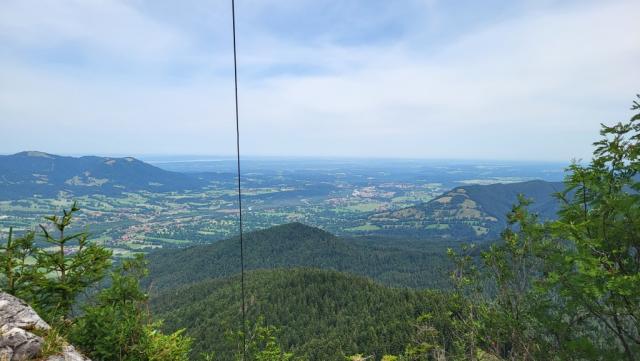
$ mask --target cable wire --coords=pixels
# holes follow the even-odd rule
[[[242,212],[241,172],[240,149],[239,111],[238,100],[238,87],[237,64],[236,28],[235,11],[235,0],[231,0],[232,14],[233,51],[234,67],[235,106],[236,138],[237,172],[237,183],[239,215],[239,230],[240,248],[241,282],[242,314],[242,322],[243,350],[242,355],[244,361],[246,360],[246,353],[247,349],[246,340],[246,319],[245,296],[244,263],[243,221]]]

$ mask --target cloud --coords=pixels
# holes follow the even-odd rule
[[[436,1],[406,1],[405,6],[391,6],[389,2],[361,3],[247,0],[239,3],[240,107],[243,148],[246,154],[389,157],[549,159],[560,160],[587,156],[600,124],[628,118],[628,105],[640,82],[636,68],[640,61],[640,26],[633,17],[640,9],[636,1],[580,2],[569,5],[523,3],[503,14],[496,8],[482,9],[482,20]],[[44,1],[37,10],[21,1],[10,2],[0,17],[0,40],[9,45],[0,51],[0,131],[28,136],[11,138],[0,152],[34,149],[69,153],[194,154],[228,154],[234,151],[232,62],[227,8],[219,5],[203,8],[203,2],[189,1],[179,8],[172,2]],[[81,66],[58,57],[71,43],[86,61]],[[55,123],[66,139],[53,138],[46,125]],[[453,21],[467,18],[468,24]]]
[[[18,48],[43,52],[61,50],[75,51],[85,56],[89,55],[92,62],[99,62],[105,57],[109,60],[114,58],[135,61],[153,62],[167,55],[181,51],[189,46],[189,38],[176,29],[157,22],[123,3],[117,1],[101,0],[84,1],[80,0],[9,0],[4,2],[0,14],[0,39]]]
[[[292,140],[317,123],[323,129],[335,129],[348,136],[331,144],[332,154],[340,154],[347,147],[363,156],[374,152],[379,155],[434,157],[504,157],[564,159],[587,156],[590,144],[601,121],[615,121],[626,116],[626,109],[640,79],[634,69],[640,58],[640,47],[634,40],[640,32],[633,15],[639,8],[634,2],[573,8],[568,12],[540,12],[496,24],[458,39],[435,54],[423,55],[411,39],[390,46],[351,53],[360,55],[360,63],[338,74],[273,79],[263,88],[251,88],[249,104],[263,104],[251,118],[257,120],[253,129],[272,126],[290,134]],[[335,58],[333,51],[316,54],[316,61]],[[306,139],[301,142],[291,141],[297,148],[309,143]],[[269,107],[266,103],[275,103],[284,100],[281,107]]]

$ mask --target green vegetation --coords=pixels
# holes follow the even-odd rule
[[[253,271],[246,274],[247,312],[249,325],[259,324],[262,317],[265,324],[274,326],[278,328],[277,340],[285,349],[306,360],[342,361],[346,356],[363,349],[378,354],[400,352],[413,331],[412,321],[420,314],[431,310],[430,306],[440,297],[438,292],[389,288],[367,279],[338,272],[313,269],[290,269]],[[239,331],[241,324],[240,287],[239,276],[229,278],[206,280],[189,286],[168,290],[152,299],[152,309],[165,320],[166,331],[186,328],[186,333],[194,339],[194,354],[215,351],[220,360],[233,360],[232,356],[238,349],[237,338],[229,338],[229,331]]]
[[[548,182],[537,180],[515,183],[480,185],[467,185],[455,188],[427,202],[391,211],[375,213],[369,216],[368,224],[376,226],[380,234],[403,234],[414,235],[418,234],[434,238],[439,236],[455,238],[460,241],[492,240],[496,239],[507,224],[505,217],[512,205],[516,201],[519,194],[524,194],[533,199],[532,210],[538,214],[544,219],[554,219],[561,204],[553,195],[562,189],[564,184],[557,182]]]
[[[364,225],[355,227],[347,228],[347,231],[375,231],[381,229],[378,226],[370,224],[366,224]]]
[[[429,312],[418,319],[419,326],[413,342],[401,357],[408,360],[468,359],[479,360],[637,360],[640,353],[640,184],[640,113],[636,113],[629,122],[602,127],[602,139],[596,143],[592,161],[589,165],[574,164],[569,168],[565,182],[566,188],[556,196],[564,203],[556,221],[543,222],[529,211],[530,202],[523,197],[508,215],[509,226],[503,233],[503,240],[483,252],[479,265],[470,254],[452,254],[457,265],[452,277],[455,287],[444,305],[447,312]],[[634,101],[633,110],[640,111],[640,104]]]
[[[111,252],[87,241],[87,232],[65,234],[75,212],[79,211],[75,202],[69,211],[63,211],[62,217],[54,216],[46,218],[57,235],[53,235],[46,226],[40,225],[41,237],[49,248],[35,247],[35,232],[27,232],[24,236],[14,239],[11,230],[6,243],[0,246],[0,266],[4,271],[0,286],[8,292],[22,298],[35,305],[36,309],[50,321],[68,317],[75,300],[81,292],[104,277],[110,263]]]
[[[36,225],[40,219],[62,207],[70,207],[73,198],[83,205],[83,211],[75,216],[77,226],[91,225],[92,235],[97,238],[118,257],[140,251],[147,252],[155,248],[180,248],[188,245],[207,243],[233,236],[237,230],[236,203],[233,178],[222,172],[202,174],[195,167],[191,173],[179,174],[163,171],[143,162],[93,157],[70,158],[52,155],[34,156],[26,153],[0,157],[0,195],[0,227],[1,232],[11,226],[19,233]],[[451,169],[439,165],[421,164],[417,167],[373,163],[364,168],[334,169],[335,165],[311,171],[277,172],[259,169],[243,180],[243,202],[250,217],[246,225],[246,230],[256,230],[291,222],[300,222],[319,227],[341,236],[389,235],[431,241],[452,236],[457,240],[482,236],[488,239],[497,238],[501,224],[485,234],[480,234],[455,218],[448,220],[433,218],[419,221],[401,217],[391,222],[377,222],[377,214],[422,204],[461,184],[468,175],[478,177],[489,176],[486,170],[479,171],[468,165],[451,165]],[[441,222],[451,225],[451,231],[426,226]],[[464,167],[464,173],[452,179],[449,171]],[[515,201],[515,192],[511,192],[504,202],[507,206]],[[98,187],[91,178],[110,180]],[[503,179],[494,175],[487,181]],[[430,177],[429,182],[423,182],[421,177]],[[82,182],[65,183],[76,178]],[[393,175],[389,174],[389,167],[394,167]],[[39,184],[46,176],[47,184]],[[148,185],[160,183],[168,187]],[[500,217],[509,209],[505,208]]]
[[[44,355],[56,354],[69,339],[96,361],[173,361],[198,360],[239,361],[246,351],[248,361],[380,360],[387,361],[448,360],[639,360],[640,349],[640,103],[634,102],[635,115],[627,122],[603,128],[590,163],[570,165],[563,185],[541,182],[458,187],[424,204],[348,219],[348,232],[400,232],[409,228],[442,235],[440,242],[379,237],[348,239],[296,222],[248,233],[245,240],[247,324],[241,324],[238,238],[228,238],[211,244],[151,252],[149,265],[135,250],[200,241],[219,231],[215,227],[232,227],[233,209],[223,209],[227,219],[205,219],[201,212],[213,210],[201,197],[209,193],[171,194],[171,203],[147,193],[129,194],[115,201],[103,198],[91,205],[101,218],[103,202],[114,202],[108,212],[117,213],[120,207],[146,211],[134,223],[117,218],[99,226],[105,233],[128,228],[119,235],[130,244],[115,250],[123,257],[106,279],[113,253],[101,244],[110,242],[103,232],[99,243],[90,241],[88,233],[72,228],[72,219],[79,213],[75,203],[59,217],[51,215],[36,233],[25,220],[18,222],[20,233],[10,227],[6,241],[0,244],[0,288],[30,302],[54,328],[44,334]],[[331,200],[336,206],[329,210],[311,202],[312,192],[297,192],[299,199],[324,217],[367,213],[405,196],[362,184],[348,196]],[[282,194],[300,191],[269,186],[249,192],[256,207],[267,199],[288,206],[264,209],[265,225],[275,219],[309,217]],[[459,240],[470,238],[487,240],[503,225],[500,242],[459,247]],[[173,229],[176,215],[206,223]],[[42,211],[42,203],[17,202],[19,212]],[[96,188],[99,179],[78,179],[72,185]],[[423,244],[433,247],[449,246],[449,260]],[[149,220],[165,227],[151,231],[145,223]],[[151,297],[141,288],[141,280],[154,289]],[[444,285],[444,272],[450,271],[450,285]],[[218,206],[228,206],[230,201],[218,199]],[[52,157],[39,155],[47,165]],[[14,204],[0,203],[2,210]],[[104,287],[91,294],[91,287]],[[215,190],[223,198],[230,194]],[[163,205],[172,212],[162,214]],[[13,219],[2,218],[3,225]]]
[[[35,331],[39,336],[43,338],[43,346],[40,353],[40,357],[44,358],[58,354],[63,351],[63,347],[68,344],[65,339],[60,332],[57,327],[53,327],[46,331]]]
[[[419,288],[445,286],[448,263],[442,252],[436,252],[369,245],[364,242],[356,243],[337,237],[325,231],[298,223],[292,223],[249,233],[245,235],[245,266],[247,270],[298,267],[311,267],[334,270],[367,276],[389,285],[399,285]],[[210,278],[231,276],[239,272],[239,241],[236,237],[207,245],[196,246],[178,250],[167,250],[155,252],[148,255],[150,262],[150,276],[148,282],[153,284],[154,289],[159,290],[187,284]]]
[[[146,273],[146,263],[140,254],[135,259],[123,261],[121,265],[111,274],[111,285],[98,293],[95,302],[83,305],[83,315],[76,319],[70,333],[70,340],[76,345],[87,351],[88,355],[95,360],[114,360],[131,361],[146,360],[150,361],[159,360],[187,361],[191,340],[181,336],[183,330],[179,330],[170,335],[164,335],[158,332],[161,323],[153,323],[146,307],[147,295],[140,290],[139,281]]]
[[[73,318],[71,310],[75,307],[78,296],[103,279],[110,265],[111,252],[103,247],[90,242],[86,232],[64,234],[71,224],[74,214],[79,210],[74,202],[70,210],[64,210],[63,215],[46,217],[50,225],[40,225],[40,233],[31,231],[20,237],[14,238],[11,229],[8,239],[0,245],[0,268],[3,272],[0,278],[0,289],[26,300],[54,328],[43,333],[44,346],[41,352],[43,357],[59,353],[67,339],[71,339],[96,361],[187,361],[191,341],[181,335],[182,330],[166,336],[158,331],[162,323],[151,321],[151,316],[142,312],[146,296],[139,287],[139,280],[146,271],[142,256],[123,262],[121,266],[111,274],[111,286],[98,292],[96,304],[84,304],[82,316]],[[42,247],[37,246],[37,241],[41,241]]]

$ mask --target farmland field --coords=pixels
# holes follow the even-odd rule
[[[483,164],[436,161],[377,161],[297,160],[251,159],[244,162],[243,191],[243,202],[246,230],[253,230],[290,222],[300,222],[321,228],[339,235],[356,237],[375,234],[385,230],[385,225],[371,224],[371,214],[402,209],[428,201],[455,187],[471,183],[513,182],[532,179],[559,180],[562,174],[562,166],[555,164]],[[208,179],[208,186],[190,191],[164,193],[145,191],[126,193],[120,196],[107,196],[98,193],[78,196],[62,193],[55,198],[34,198],[0,201],[0,232],[6,233],[10,227],[19,232],[34,228],[43,221],[43,216],[59,212],[76,201],[81,209],[76,225],[78,229],[90,224],[93,240],[111,247],[119,257],[160,248],[184,247],[191,244],[208,243],[234,235],[237,230],[237,194],[232,161],[195,161],[150,159],[150,163],[163,169],[196,175]],[[407,222],[397,227],[405,229],[403,236],[411,235],[411,227],[418,227],[417,223]],[[431,224],[424,229],[444,231],[448,228],[448,224]],[[481,227],[477,227],[476,233],[485,232]]]

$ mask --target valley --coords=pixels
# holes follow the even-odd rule
[[[445,312],[446,292],[451,289],[450,275],[454,266],[446,252],[469,242],[481,245],[471,256],[476,258],[496,240],[506,224],[506,216],[521,193],[535,200],[531,210],[551,219],[559,208],[553,194],[561,188],[562,166],[557,164],[490,163],[396,160],[348,160],[248,159],[245,163],[242,184],[247,303],[246,308],[250,327],[271,327],[283,348],[312,361],[341,360],[362,350],[377,355],[402,353],[417,317],[429,312]],[[170,334],[186,327],[185,335],[194,340],[191,356],[203,360],[203,354],[216,352],[216,360],[234,360],[240,329],[238,209],[233,160],[167,160],[108,157],[63,157],[40,152],[24,152],[9,156],[0,156],[0,169],[7,170],[0,183],[0,231],[6,235],[10,226],[18,236],[36,228],[48,216],[77,204],[81,209],[75,214],[72,231],[82,231],[89,226],[91,243],[111,250],[116,266],[144,253],[149,271],[139,285],[149,293],[149,306],[155,318],[165,320],[161,330]],[[36,237],[34,242],[50,253],[58,249]],[[72,256],[80,250],[69,244],[67,253]]]
[[[560,164],[497,163],[391,160],[306,160],[267,159],[246,159],[242,182],[245,226],[248,231],[294,222],[315,226],[342,237],[390,237],[397,240],[423,240],[457,242],[496,237],[504,223],[499,221],[515,201],[519,182],[534,179],[557,181],[563,176]],[[0,195],[0,232],[6,233],[10,227],[19,232],[34,228],[43,218],[77,201],[80,209],[77,226],[91,225],[92,239],[112,249],[117,256],[128,257],[135,253],[164,248],[179,248],[197,244],[206,244],[235,235],[237,231],[237,195],[232,160],[149,159],[147,164],[134,158],[62,157],[40,152],[25,152],[10,156],[0,156],[0,169],[12,169],[0,182],[0,189],[8,190]],[[538,187],[529,185],[522,189],[544,197],[543,212],[556,210],[547,204],[551,189],[541,182]],[[484,189],[490,194],[505,194],[498,208],[484,211],[496,199],[483,199]],[[445,194],[454,187],[458,193],[470,188],[472,198],[459,203],[459,199]],[[504,193],[488,185],[497,183],[516,184],[510,192]],[[158,192],[159,184],[171,184],[170,190]],[[142,169],[150,178],[141,181],[137,175]],[[102,179],[101,183],[89,183],[88,177]],[[62,162],[65,168],[53,166]],[[32,191],[31,197],[21,195]],[[110,169],[120,163],[120,168]]]

